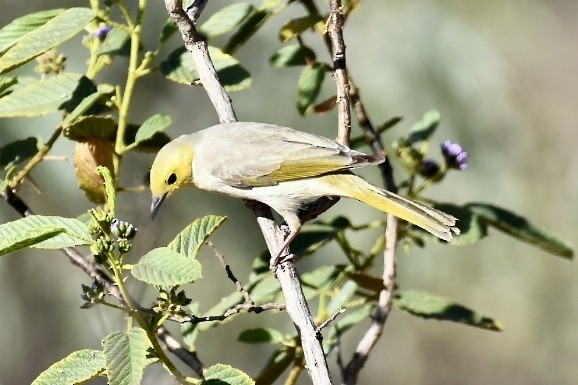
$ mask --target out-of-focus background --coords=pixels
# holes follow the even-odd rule
[[[576,245],[578,226],[578,128],[578,9],[574,1],[519,0],[486,2],[395,0],[363,3],[347,22],[345,33],[349,68],[360,88],[370,116],[378,124],[395,115],[405,118],[386,138],[390,143],[432,108],[440,111],[443,119],[431,150],[434,157],[438,143],[449,138],[459,142],[471,153],[468,171],[452,173],[442,185],[429,191],[433,198],[458,204],[479,200],[510,208]],[[417,319],[397,311],[388,320],[383,338],[369,360],[359,381],[365,384],[570,384],[578,383],[578,265],[494,232],[475,247],[430,247],[398,253],[398,277],[401,287],[427,290],[444,295],[502,321],[506,330],[496,333],[453,324]],[[81,310],[80,285],[90,280],[58,253],[28,250],[0,258],[0,385],[27,384],[53,362],[80,348],[99,348],[103,335],[125,327],[119,314],[101,309]],[[119,204],[121,217],[140,228],[133,256],[167,242],[195,217],[211,213],[230,216],[214,240],[241,279],[249,270],[249,263],[264,247],[252,214],[236,200],[188,190],[168,201],[154,224],[148,218],[149,194],[122,195]],[[270,69],[267,59],[280,46],[275,34],[282,21],[273,19],[237,56],[254,77],[251,90],[232,95],[239,118],[283,124],[329,136],[334,135],[335,117],[300,117],[294,107],[297,70]],[[218,121],[201,88],[176,86],[156,74],[140,85],[132,120],[139,123],[156,111],[170,114],[174,122],[167,132],[174,136],[211,125]],[[40,195],[26,182],[21,194],[38,214],[76,216],[91,207],[76,187],[71,157],[72,145],[62,140],[51,153],[70,158],[45,162],[33,172],[34,181],[43,189]],[[223,361],[254,375],[271,350],[236,343],[239,324],[291,328],[284,313],[262,317],[250,315],[202,338],[198,350],[207,364]],[[206,277],[188,291],[209,304],[234,290],[207,250],[202,254]],[[39,119],[0,119],[0,144],[28,135],[38,135],[46,140],[59,120],[55,115]],[[0,26],[8,24],[13,18],[41,9],[88,5],[78,1],[3,1]],[[122,178],[125,185],[141,184],[153,155],[131,156]],[[380,215],[353,202],[340,202],[326,217],[342,213],[358,224]],[[146,43],[152,47],[167,16],[162,3],[151,1]],[[87,55],[78,39],[60,51],[68,56],[67,68],[82,73]],[[118,82],[127,63],[120,59],[103,77]],[[0,203],[0,221],[17,220],[17,214]],[[151,372],[146,383],[170,383],[162,373]],[[228,1],[213,1],[205,8],[204,19]],[[352,353],[356,335],[344,341],[345,357]],[[303,14],[297,5],[281,18]],[[332,258],[331,249],[318,257],[320,264]],[[153,298],[144,292],[140,297],[145,304]],[[305,36],[306,43],[317,42],[317,37]]]

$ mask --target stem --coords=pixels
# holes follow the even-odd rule
[[[122,296],[125,300],[130,318],[134,319],[146,333],[149,340],[160,361],[167,369],[180,383],[184,383],[188,382],[185,377],[176,367],[168,357],[160,345],[157,339],[154,331],[152,331],[150,326],[142,316],[137,308],[136,308],[132,299],[129,295],[122,274],[121,269],[118,262],[111,253],[107,253],[107,257],[111,266],[114,275],[114,279]]]
[[[34,167],[40,163],[51,149],[56,141],[60,136],[62,132],[62,128],[60,125],[54,132],[48,141],[44,145],[28,162],[24,167],[14,178],[9,185],[9,189],[14,190],[18,189],[23,180],[27,177]]]

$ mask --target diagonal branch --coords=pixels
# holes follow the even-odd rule
[[[287,310],[300,335],[309,374],[314,385],[327,385],[331,384],[329,372],[322,346],[306,301],[292,260],[287,260],[277,268],[276,274],[285,297]],[[196,32],[194,23],[182,8],[182,0],[165,0],[165,5],[170,16],[177,24],[187,49],[192,55],[202,84],[205,88],[221,122],[230,122],[236,120],[231,100],[220,83],[208,52],[206,43],[201,40]],[[282,232],[273,220],[271,210],[265,205],[257,204],[254,209],[260,227],[272,255],[276,255],[284,241]]]

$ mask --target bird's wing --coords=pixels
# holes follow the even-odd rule
[[[383,157],[362,154],[327,138],[294,130],[290,128],[260,123],[243,123],[222,124],[206,130],[208,133],[204,140],[214,143],[213,148],[217,147],[226,151],[214,151],[211,157],[214,161],[204,170],[231,186],[242,187],[251,187],[273,185],[285,181],[312,177],[333,172],[383,162]]]

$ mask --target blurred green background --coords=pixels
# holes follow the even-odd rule
[[[573,0],[449,1],[396,1],[364,2],[348,21],[345,32],[349,68],[360,88],[370,116],[377,124],[401,114],[405,119],[385,139],[391,143],[431,109],[440,110],[443,120],[431,149],[434,157],[438,143],[449,138],[460,143],[471,153],[468,172],[453,172],[443,184],[427,192],[431,197],[458,204],[479,200],[509,208],[577,245],[578,154],[573,150],[578,142],[578,8]],[[494,232],[488,238],[472,247],[430,247],[398,253],[398,281],[402,287],[433,291],[503,321],[506,330],[496,333],[453,324],[418,319],[396,311],[388,321],[384,335],[361,373],[360,384],[576,384],[578,380],[578,265]],[[126,327],[119,314],[101,309],[81,310],[80,285],[90,280],[58,253],[27,250],[0,258],[0,385],[27,384],[49,365],[78,348],[98,348],[105,333]],[[252,214],[238,201],[201,192],[186,191],[169,200],[153,224],[148,217],[149,193],[120,196],[120,216],[140,228],[132,257],[167,242],[194,217],[212,213],[230,216],[214,240],[240,278],[245,277],[251,260],[265,247]],[[254,76],[251,90],[232,95],[238,118],[282,124],[332,137],[337,117],[299,117],[294,106],[297,70],[270,69],[267,58],[278,48],[277,28],[291,16],[303,14],[296,5],[292,11],[274,19],[236,56]],[[131,120],[139,123],[155,112],[168,113],[174,120],[168,134],[178,135],[216,123],[216,117],[201,88],[178,86],[155,74],[140,85]],[[76,216],[91,207],[76,186],[71,158],[72,144],[61,140],[51,153],[69,158],[44,162],[31,174],[41,193],[25,182],[20,194],[38,214]],[[285,313],[260,316],[248,315],[202,337],[198,348],[205,363],[225,362],[255,375],[269,353],[268,348],[247,346],[235,342],[240,327],[258,324],[292,330]],[[200,298],[206,308],[234,289],[207,250],[201,255],[205,278],[189,289],[190,295]],[[0,120],[0,144],[32,134],[47,139],[59,120],[56,115],[43,118]],[[0,27],[19,16],[42,9],[88,5],[78,1],[4,1]],[[154,156],[130,156],[122,173],[123,185],[141,184]],[[355,224],[379,217],[379,213],[353,202],[341,202],[324,216],[349,215]],[[152,47],[167,16],[162,2],[151,1],[146,42]],[[68,57],[67,70],[83,72],[87,54],[77,39],[60,50]],[[118,60],[105,74],[109,81],[122,82],[126,61]],[[145,384],[170,383],[162,372],[149,371]],[[18,218],[6,203],[0,206],[1,222]],[[336,248],[329,247],[312,264],[331,262]],[[352,354],[358,334],[344,340],[345,358]],[[211,0],[202,19],[228,2]],[[150,303],[152,295],[133,290],[144,304]],[[370,247],[371,238],[358,238],[360,247]],[[305,36],[306,43],[318,42],[316,37]],[[377,173],[365,175],[377,182]],[[335,370],[335,356],[329,358]]]

